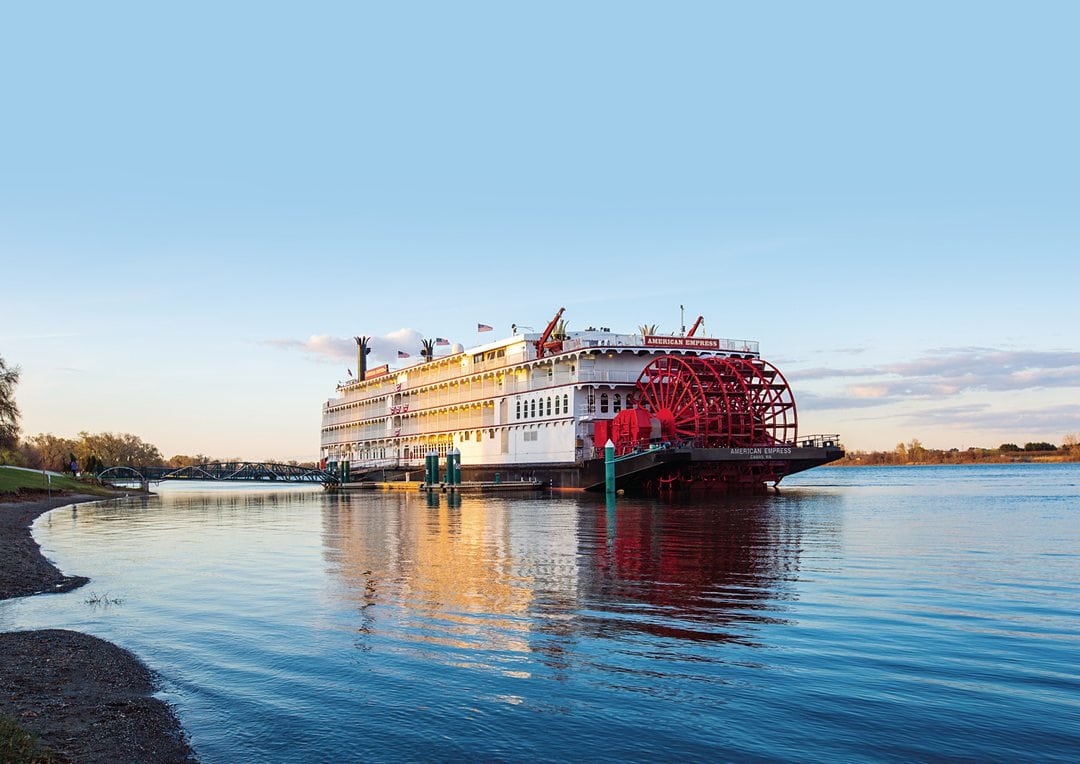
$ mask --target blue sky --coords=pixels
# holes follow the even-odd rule
[[[386,347],[437,335],[470,345],[479,320],[508,335],[511,323],[540,327],[563,305],[571,329],[597,324],[628,332],[643,322],[677,329],[680,303],[715,336],[756,339],[794,387],[802,432],[838,432],[850,448],[888,448],[916,437],[933,447],[995,446],[1004,441],[1051,440],[1080,431],[1080,265],[1080,166],[1075,3],[302,3],[103,3],[10,4],[0,14],[0,255],[3,304],[0,355],[24,371],[18,394],[24,432],[133,431],[166,452],[281,459],[316,457],[321,402],[353,364],[352,335],[389,336]]]

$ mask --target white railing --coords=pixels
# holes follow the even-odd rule
[[[641,348],[646,346],[642,335],[622,335],[610,334],[600,338],[578,338],[565,341],[563,345],[563,351],[591,348],[610,347],[615,348],[622,347]],[[759,353],[759,343],[753,340],[718,338],[705,338],[699,337],[698,339],[712,339],[718,341],[720,351],[736,353]],[[647,346],[651,350],[660,351],[666,349],[656,346]],[[680,348],[666,348],[670,350],[677,350]]]
[[[579,382],[601,382],[624,383],[635,383],[641,374],[635,371],[587,371],[581,370],[577,376]]]

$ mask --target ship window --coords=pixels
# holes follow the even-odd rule
[[[607,393],[602,393],[600,397],[600,413],[607,413],[609,409],[609,398]]]
[[[462,437],[463,441],[468,441],[471,439],[471,435],[470,431],[465,431]]]
[[[482,431],[477,430],[479,431],[476,431],[476,440],[477,442],[481,442],[482,438]]]
[[[497,357],[501,357],[499,358],[505,357],[505,349],[499,349],[497,352]]]
[[[519,399],[516,403],[516,419],[520,419],[521,417],[521,400]]]
[[[530,431],[524,432],[523,436],[523,440],[527,442],[538,441],[538,432],[534,430]]]
[[[546,400],[546,415],[551,417],[552,411],[552,400],[550,396]]]
[[[537,403],[534,398],[531,402],[531,416],[536,418],[537,414],[537,408],[536,410]]]
[[[554,410],[555,415],[560,415],[560,403],[561,401],[560,396],[556,395],[555,398],[555,412]]]
[[[622,410],[622,399],[620,394],[616,393],[613,396],[613,412],[617,413]]]
[[[563,408],[565,415],[570,413],[569,409],[568,400],[568,394],[564,394],[563,399]]]

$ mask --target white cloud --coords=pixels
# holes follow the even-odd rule
[[[297,351],[305,354],[314,360],[344,364],[355,373],[356,355],[356,343],[353,337],[344,338],[327,335],[312,335],[307,340],[283,339],[266,340],[264,344],[291,351]],[[410,359],[420,358],[423,336],[419,331],[409,328],[402,328],[383,335],[372,336],[369,342],[370,353],[367,357],[367,368],[387,363],[392,364],[398,363],[398,351],[409,354]],[[437,354],[449,352],[449,348],[444,346],[436,348]]]

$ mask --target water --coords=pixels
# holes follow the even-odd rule
[[[161,674],[164,698],[172,703],[205,762],[481,760],[485,761],[688,760],[906,761],[931,759],[1077,761],[1080,734],[1080,464],[820,470],[791,478],[780,495],[700,501],[620,500],[614,511],[591,497],[473,498],[431,506],[420,494],[324,494],[319,490],[163,485],[160,497],[58,510],[38,520],[34,535],[64,572],[91,576],[90,585],[72,593],[0,603],[0,629],[62,627],[90,632],[130,648]],[[92,592],[122,602],[87,604]]]

